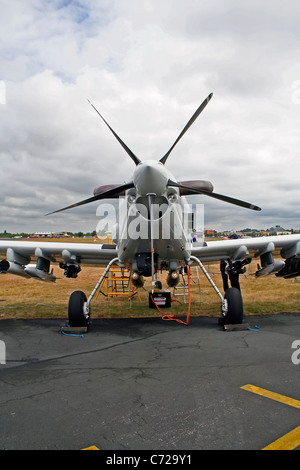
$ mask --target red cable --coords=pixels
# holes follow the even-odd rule
[[[183,321],[177,318],[176,317],[175,319],[173,314],[165,315],[162,316],[162,320],[169,321],[175,321],[179,323],[183,324],[187,326],[189,325],[190,315],[191,301],[190,282],[190,272],[189,265],[187,265],[188,283],[188,295],[189,299],[188,312],[186,322]],[[152,294],[150,294],[150,296],[153,302],[159,311],[163,314],[163,312],[159,307],[154,300],[152,296]]]

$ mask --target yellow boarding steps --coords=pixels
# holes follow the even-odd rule
[[[106,276],[103,280],[99,288],[96,298],[97,298],[100,292],[107,298],[115,296],[123,296],[128,297],[128,300],[130,300],[137,295],[141,302],[141,299],[137,289],[132,283],[131,276],[131,271],[127,270],[128,275],[125,274],[125,269],[123,268],[113,266],[108,272]]]

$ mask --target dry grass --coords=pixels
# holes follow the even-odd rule
[[[77,279],[67,279],[58,267],[54,265],[54,273],[58,278],[55,283],[46,283],[32,279],[27,279],[7,274],[0,275],[0,318],[66,318],[69,295],[75,290],[82,290],[89,296],[101,274],[103,268],[95,267],[83,267]],[[247,275],[241,276],[241,285],[244,302],[244,315],[253,315],[286,312],[300,312],[300,281],[296,279],[287,280],[273,276],[258,278],[251,276],[249,271]],[[156,309],[148,309],[148,291],[151,287],[151,283],[148,278],[143,289],[139,289],[141,302],[136,296],[130,303],[126,297],[111,297],[107,299],[102,295],[92,301],[92,317],[126,317],[157,316],[161,315]],[[220,300],[204,275],[200,272],[201,288],[201,299],[196,279],[192,279],[192,300],[191,315],[220,317]],[[185,316],[189,305],[183,302],[183,297],[175,297],[172,290],[172,298],[176,299],[170,309],[164,309],[164,313],[173,313],[179,316]],[[210,270],[212,278],[222,293],[223,292],[221,278],[218,265],[211,265]],[[165,280],[165,274],[160,279]],[[162,287],[166,287],[165,282]]]

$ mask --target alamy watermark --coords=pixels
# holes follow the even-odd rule
[[[0,364],[6,364],[6,346],[4,341],[0,340]]]
[[[130,195],[119,199],[117,203],[112,203],[104,202],[99,205],[96,212],[97,217],[100,219],[97,225],[96,232],[100,236],[105,232],[113,234],[113,239],[122,240],[130,239],[135,240],[141,239],[146,240],[151,237],[155,240],[161,239],[165,240],[170,239],[185,239],[190,236],[192,241],[200,241],[195,239],[196,235],[202,239],[204,228],[204,204],[174,204],[163,198],[155,199],[150,204],[146,196],[135,200]]]
[[[293,342],[291,348],[296,350],[292,353],[291,359],[293,364],[295,365],[299,365],[300,363],[300,340],[296,340],[294,341]]]

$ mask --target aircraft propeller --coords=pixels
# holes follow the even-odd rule
[[[141,162],[139,158],[135,156],[135,155],[122,140],[111,127],[92,103],[88,100],[88,101],[107,126],[113,134],[118,141],[135,163],[137,165]]]
[[[250,203],[237,199],[227,196],[212,192],[204,190],[205,189],[198,190],[181,184],[170,180],[168,182],[168,186],[179,187],[177,188],[187,189],[190,191],[194,192],[197,194],[203,194],[213,198],[221,200],[225,202],[249,209],[257,211],[261,211],[261,208]]]
[[[167,186],[171,186],[188,190],[193,192],[196,194],[203,194],[216,199],[242,207],[253,210],[259,211],[262,209],[250,203],[227,196],[208,191],[204,189],[199,190],[169,180]],[[133,182],[129,182],[122,185],[117,186],[112,189],[108,190],[89,198],[61,209],[45,214],[49,215],[73,208],[103,199],[110,198],[119,194],[126,190],[136,187]],[[198,108],[188,122],[166,154],[160,159],[160,163],[164,164],[172,151],[179,141],[203,111],[213,96],[211,92]],[[104,122],[121,145],[136,165],[136,166],[142,163],[140,159],[134,154],[117,134],[111,127],[92,103],[88,100],[93,108]]]
[[[176,145],[190,127],[198,117],[211,99],[214,93],[210,93],[208,96],[199,107],[186,125],[174,143],[168,151],[160,160],[161,163],[165,164],[166,161],[171,152]]]
[[[97,195],[84,200],[79,202],[63,208],[46,214],[46,216],[66,210],[73,208],[93,202],[98,200],[111,198],[116,195],[124,191],[129,189],[134,188],[134,186],[133,182],[129,182],[131,183],[126,183],[109,190],[101,193]]]

